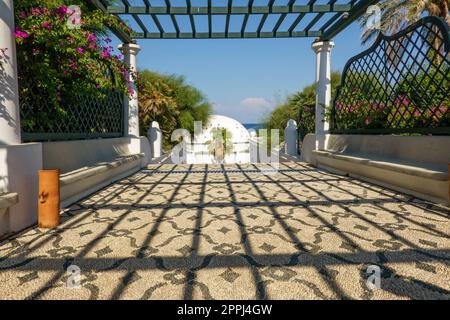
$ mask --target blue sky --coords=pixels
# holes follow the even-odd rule
[[[287,95],[298,90],[314,81],[315,67],[315,55],[311,48],[312,38],[294,38],[292,39],[232,39],[156,40],[137,40],[142,49],[137,58],[139,69],[148,69],[163,73],[184,75],[188,83],[200,89],[214,106],[214,113],[232,117],[244,123],[257,123],[263,120],[278,102],[282,101]],[[334,39],[336,47],[332,50],[332,69],[341,71],[349,58],[365,49],[360,44],[360,27],[354,22],[350,27],[345,30]],[[249,21],[249,27],[253,23],[259,23]],[[164,28],[166,22],[162,20]]]

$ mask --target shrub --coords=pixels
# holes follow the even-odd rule
[[[172,75],[163,75],[151,71],[145,70],[139,73],[139,77],[137,84],[140,89],[139,96],[139,114],[141,135],[146,135],[152,121],[157,121],[160,125],[161,130],[164,138],[164,145],[167,147],[171,146],[170,137],[173,131],[178,128],[182,128],[193,132],[194,128],[194,121],[201,121],[205,125],[212,108],[210,104],[199,90],[188,84],[183,77]]]
[[[316,87],[314,83],[305,87],[300,91],[287,97],[286,101],[273,110],[266,121],[265,126],[269,129],[280,129],[280,141],[284,141],[284,129],[286,126],[289,119],[293,119],[297,121],[300,142],[309,133],[314,133],[315,129],[315,91]],[[334,97],[336,87],[340,84],[340,72],[332,72],[331,76],[332,96]]]
[[[118,19],[99,10],[94,10],[87,8],[83,1],[64,1],[39,0],[35,1],[15,1],[16,26],[15,33],[17,48],[18,71],[19,83],[19,97],[21,104],[39,106],[41,115],[41,122],[55,114],[64,117],[65,112],[64,105],[68,104],[79,93],[101,97],[104,91],[112,89],[118,90],[128,95],[132,93],[133,89],[129,81],[129,69],[121,60],[122,56],[114,54],[110,39],[105,37],[106,33],[106,26],[125,29]],[[78,5],[81,9],[82,14],[79,28],[73,28],[70,23],[73,18],[74,11],[70,10],[68,5]],[[25,120],[24,126],[32,126],[36,124],[32,121],[28,124]]]

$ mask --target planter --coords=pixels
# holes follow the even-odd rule
[[[39,170],[39,180],[38,203],[38,224],[40,228],[53,228],[59,225],[60,221],[60,192],[59,169],[53,170]]]

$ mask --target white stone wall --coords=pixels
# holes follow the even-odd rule
[[[38,171],[43,168],[42,157],[42,143],[30,143],[28,144],[14,145],[4,146],[0,145],[0,192],[11,192],[18,193],[20,201],[9,209],[9,222],[8,230],[13,231],[18,231],[37,222],[38,181]]]

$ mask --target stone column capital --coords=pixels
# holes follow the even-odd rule
[[[317,40],[312,44],[312,48],[316,54],[324,51],[329,52],[331,52],[331,49],[334,48],[335,45],[333,41],[323,41]]]
[[[126,43],[118,46],[118,48],[122,53],[122,54],[126,55],[130,54],[135,56],[140,52],[141,48],[139,45],[131,43]]]

